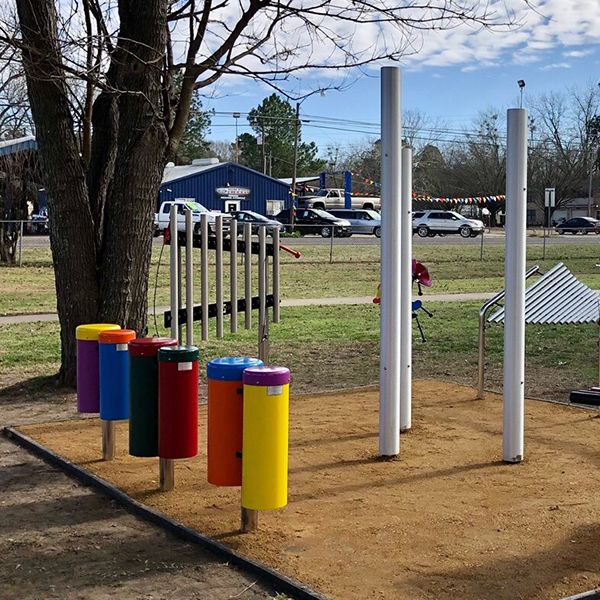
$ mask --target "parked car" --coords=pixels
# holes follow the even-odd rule
[[[344,219],[340,219],[323,210],[313,209],[297,209],[295,214],[294,223],[298,226],[298,230],[301,235],[310,234],[319,234],[323,237],[331,237],[332,231],[336,237],[350,237],[352,233],[350,222]],[[290,225],[290,213],[289,209],[285,209],[273,218],[286,225]],[[289,230],[290,226],[285,228]]]
[[[381,217],[378,211],[366,209],[331,209],[328,212],[336,217],[344,219],[349,221],[351,225],[352,234],[370,234],[381,238]]]
[[[211,211],[198,202],[179,199],[172,201],[165,201],[161,203],[158,213],[156,213],[154,223],[156,236],[161,235],[169,225],[170,219],[170,211],[173,204],[177,206],[178,217],[177,222],[179,232],[185,232],[185,214],[187,209],[192,210],[192,221],[195,233],[199,233],[201,224],[201,220],[202,214],[208,214],[208,222],[209,232],[214,233],[217,214],[223,216],[224,225],[223,227],[224,231],[228,231],[228,222],[232,216],[228,213],[222,213]]]
[[[33,214],[30,220],[25,224],[24,231],[25,234],[34,235],[49,235],[48,217],[43,214]]]
[[[463,238],[474,237],[484,232],[484,225],[482,221],[474,219],[470,219],[453,211],[436,210],[416,211],[413,216],[413,234],[416,233],[421,237],[434,237],[435,235],[458,234]]]
[[[577,217],[565,221],[554,228],[559,234],[570,233],[575,234],[579,233],[586,234],[591,233],[600,234],[600,221],[590,217]]]
[[[346,204],[345,190],[341,188],[326,188],[320,190],[314,194],[307,194],[301,195],[298,199],[298,206],[301,208],[311,208],[325,210],[329,212],[335,208],[344,208]],[[379,197],[368,196],[366,197],[351,195],[351,204],[352,208],[363,209],[380,209],[381,205],[381,201]]]
[[[271,219],[253,211],[245,210],[237,211],[231,213],[232,218],[236,220],[240,224],[238,227],[238,232],[240,235],[243,231],[243,225],[247,223],[252,223],[252,232],[257,234],[259,227],[264,226],[270,229],[283,229],[283,224],[274,219]]]

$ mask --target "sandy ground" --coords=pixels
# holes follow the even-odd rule
[[[378,395],[373,391],[298,397],[292,400],[290,424],[290,503],[286,509],[261,514],[260,531],[253,535],[239,535],[239,490],[209,486],[206,482],[204,443],[198,458],[177,463],[175,492],[157,492],[157,460],[134,459],[125,455],[126,423],[119,428],[120,455],[112,465],[100,461],[100,424],[92,419],[22,427],[23,432],[122,488],[135,498],[338,599],[532,599],[547,600],[591,589],[600,584],[600,487],[600,420],[595,412],[535,401],[526,403],[526,460],[518,466],[501,463],[502,410],[499,396],[489,395],[485,401],[475,401],[472,388],[437,382],[415,382],[414,430],[403,437],[401,458],[390,462],[377,459]],[[200,436],[205,441],[205,407],[201,407]]]
[[[36,600],[45,599],[78,600],[92,598],[96,600],[160,600],[167,599],[224,600],[235,598],[242,600],[264,600],[276,597],[272,591],[236,569],[218,561],[210,554],[166,534],[162,530],[131,515],[100,494],[78,483],[0,436],[0,600]],[[58,390],[43,377],[39,386],[15,382],[0,389],[0,425],[15,424],[40,420],[74,418],[75,394]]]

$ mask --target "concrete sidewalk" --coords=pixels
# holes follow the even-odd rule
[[[373,296],[364,296],[360,297],[344,297],[301,299],[287,299],[281,301],[281,307],[316,306],[347,305],[354,305],[371,304],[373,300]],[[494,293],[460,293],[458,294],[427,294],[420,297],[423,300],[430,302],[463,302],[485,300],[491,297]],[[42,313],[40,314],[27,314],[0,316],[0,325],[40,322],[53,322],[58,321],[58,315],[55,313]],[[170,308],[163,306],[157,308],[157,315],[161,314]]]

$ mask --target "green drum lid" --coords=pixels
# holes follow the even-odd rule
[[[159,362],[186,362],[198,360],[199,356],[199,349],[194,346],[188,346],[181,345],[177,346],[168,346],[160,348],[158,352],[158,358]]]

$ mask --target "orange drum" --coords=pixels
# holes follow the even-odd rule
[[[207,477],[209,483],[220,486],[242,486],[242,444],[243,422],[243,373],[246,368],[264,365],[259,359],[244,357],[225,357],[210,361],[207,366],[208,392],[208,406],[207,451],[208,460]]]

